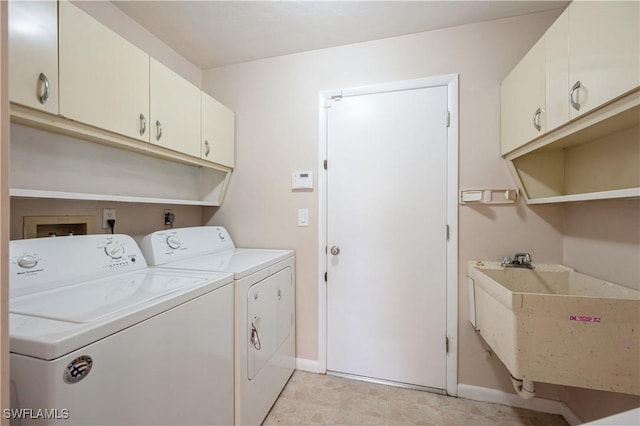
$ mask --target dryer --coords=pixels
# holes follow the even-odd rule
[[[233,422],[233,278],[232,274],[148,268],[143,256],[133,239],[125,235],[90,235],[10,241],[9,309],[11,405],[9,415],[17,424],[106,425],[186,425],[229,424]]]
[[[149,264],[157,267],[197,271],[220,271],[234,274],[235,377],[235,425],[257,425],[263,421],[295,369],[295,258],[293,250],[281,250],[236,248],[226,229],[215,226],[204,226],[160,231],[146,236],[142,241],[141,248]]]

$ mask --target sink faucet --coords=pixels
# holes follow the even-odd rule
[[[531,255],[528,253],[516,253],[512,259],[509,257],[504,257],[501,262],[501,266],[503,267],[524,268],[533,269],[533,266],[531,262]]]

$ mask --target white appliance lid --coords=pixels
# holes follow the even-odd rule
[[[177,261],[165,264],[163,267],[188,270],[211,271],[217,271],[233,273],[236,280],[241,279],[267,267],[271,266],[294,255],[294,250],[249,249],[233,249],[222,252],[214,253]]]
[[[144,270],[57,288],[9,299],[11,352],[47,359],[54,359],[63,355],[211,291],[233,282],[233,275],[228,273],[191,271],[149,268]]]

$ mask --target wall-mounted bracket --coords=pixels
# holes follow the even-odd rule
[[[517,200],[519,196],[519,190],[512,188],[510,189],[489,189],[467,190],[460,190],[460,204],[514,204]]]

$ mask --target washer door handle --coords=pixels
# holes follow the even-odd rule
[[[335,256],[339,255],[340,251],[340,250],[339,246],[335,246],[335,245],[330,248],[330,253]]]

